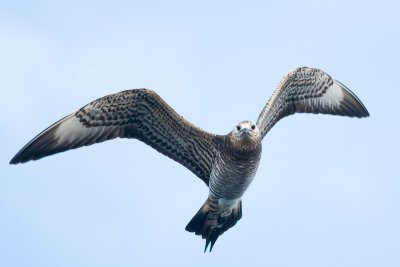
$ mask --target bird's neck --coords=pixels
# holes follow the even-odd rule
[[[226,149],[230,151],[229,152],[238,157],[243,157],[247,158],[252,156],[253,155],[257,155],[262,152],[261,151],[261,140],[258,138],[238,138],[236,137],[232,134],[231,134],[227,136],[226,145]]]

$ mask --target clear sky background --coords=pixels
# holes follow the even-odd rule
[[[0,145],[0,266],[331,266],[400,266],[400,177],[398,169],[400,144],[399,102],[400,18],[398,1],[174,1],[0,1]],[[364,119],[297,114],[280,121],[263,141],[263,156],[255,179],[243,198],[243,217],[238,224],[220,237],[211,254],[203,252],[205,241],[183,229],[206,199],[208,192],[202,181],[185,168],[136,140],[120,139],[71,151],[13,167],[7,163],[21,147],[49,125],[98,97],[127,89],[144,87],[153,88],[177,111],[196,125],[214,133],[227,134],[241,119],[255,120],[285,73],[298,66],[309,66],[321,68],[353,90],[369,110],[371,117]]]

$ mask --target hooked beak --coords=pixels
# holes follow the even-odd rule
[[[245,135],[245,136],[249,135],[250,131],[250,129],[244,128],[243,128],[239,131],[240,133],[240,135]]]

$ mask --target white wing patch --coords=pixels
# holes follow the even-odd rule
[[[67,144],[73,146],[83,142],[87,142],[89,144],[97,142],[97,138],[102,136],[106,136],[115,130],[116,127],[107,127],[101,126],[93,127],[85,127],[73,113],[62,120],[58,125],[55,131],[54,136],[57,145],[65,145]],[[88,142],[88,140],[93,140],[92,142]]]
[[[344,97],[343,90],[344,88],[339,84],[335,81],[332,86],[329,87],[324,95],[320,98],[321,104],[323,106],[331,108],[338,106],[339,106]]]
[[[57,144],[68,143],[73,143],[90,135],[91,128],[85,128],[73,114],[72,114],[67,117],[63,119],[63,120],[58,126],[55,132],[54,136],[57,140]]]

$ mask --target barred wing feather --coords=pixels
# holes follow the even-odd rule
[[[340,82],[331,78],[328,74],[318,69],[312,68],[303,67],[292,70],[284,77],[259,116],[257,123],[263,138],[271,128],[281,119],[295,113],[310,113],[319,114],[317,113],[355,117],[360,118],[370,116],[366,108],[353,92]]]
[[[88,104],[76,112],[69,115],[54,124],[42,132],[17,153],[10,163],[15,164],[39,159],[57,153],[97,143],[116,138],[135,138],[144,142],[165,155],[187,167],[208,185],[212,165],[216,152],[218,136],[207,132],[195,126],[186,120],[176,112],[157,94],[153,91],[148,89],[134,89],[103,97]]]

